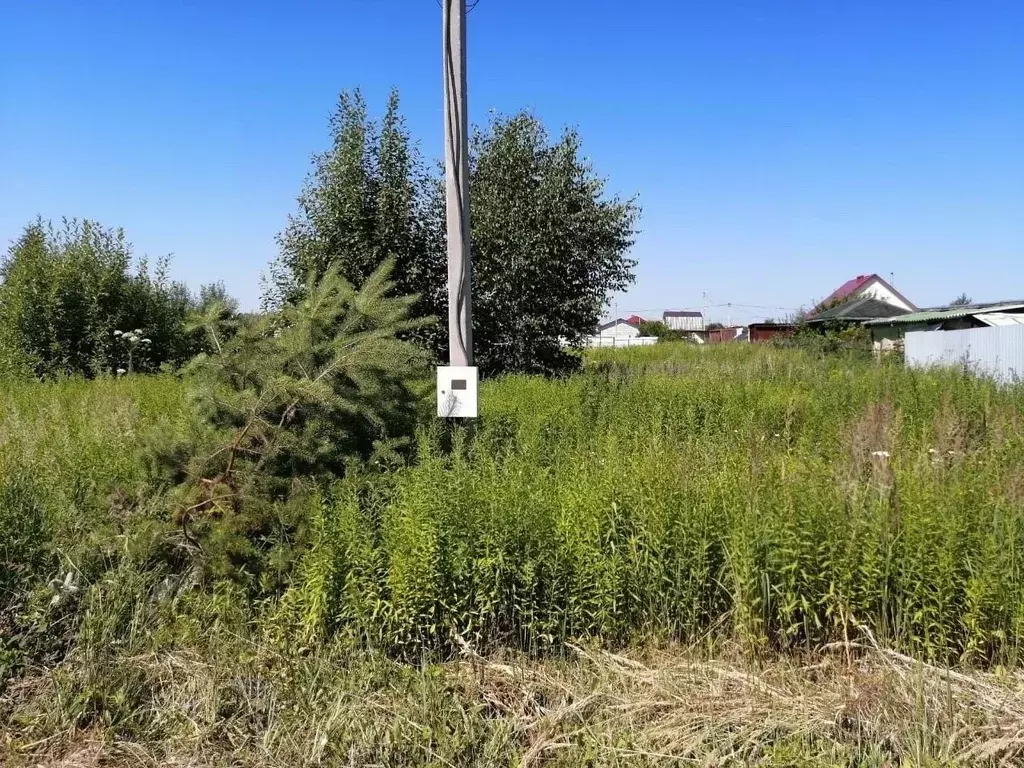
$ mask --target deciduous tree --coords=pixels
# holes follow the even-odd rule
[[[612,292],[623,290],[633,279],[634,262],[628,258],[639,210],[634,201],[606,195],[604,182],[582,156],[580,137],[571,129],[553,141],[540,121],[529,113],[496,118],[474,134],[471,146],[471,223],[473,266],[474,345],[477,363],[486,375],[504,372],[561,373],[574,368],[580,359],[568,350],[593,332]],[[267,282],[267,306],[280,306],[300,300],[307,275],[334,266],[357,287],[388,256],[395,260],[394,280],[400,292],[417,295],[414,315],[436,317],[440,322],[413,334],[440,361],[447,357],[447,305],[444,192],[439,168],[429,171],[413,145],[400,113],[397,94],[392,94],[380,126],[370,119],[360,92],[342,94],[330,124],[332,142],[328,151],[314,156],[313,169],[298,199],[299,209],[279,238],[281,251]]]
[[[471,218],[474,271],[474,339],[478,364],[484,373],[515,372],[555,374],[572,370],[580,361],[564,345],[576,346],[594,331],[611,293],[624,290],[633,281],[635,262],[626,256],[633,242],[639,210],[634,201],[605,195],[605,183],[582,156],[580,135],[568,129],[554,142],[538,118],[526,112],[509,117],[495,117],[486,129],[477,129],[472,142]]]

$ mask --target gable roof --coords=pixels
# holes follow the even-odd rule
[[[819,306],[831,304],[831,303],[844,300],[863,288],[874,279],[882,279],[876,274],[859,275],[847,281],[837,288],[827,297],[819,303]]]
[[[702,312],[698,311],[685,311],[667,310],[663,312],[663,318],[672,317],[702,317]]]
[[[833,320],[856,322],[862,322],[884,318],[890,318],[910,314],[905,310],[883,301],[870,297],[853,298],[814,315],[807,320],[808,323],[823,322]]]
[[[629,324],[638,326],[642,321],[643,323],[645,319],[636,314],[633,314],[624,321]]]
[[[600,332],[611,328],[620,323],[624,324],[639,330],[638,324],[622,318],[618,318],[599,325],[597,329]]]
[[[912,308],[916,306],[886,281],[876,273],[864,275],[859,275],[845,282],[822,301],[818,303],[817,307],[826,307],[837,302],[841,302],[848,298],[852,297],[875,281],[879,283]]]

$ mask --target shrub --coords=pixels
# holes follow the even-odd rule
[[[663,321],[656,321],[644,320],[639,323],[640,335],[657,337],[661,341],[678,341],[683,340],[686,336],[685,332],[669,328]]]
[[[155,371],[163,364],[180,365],[201,349],[200,339],[185,332],[183,322],[194,302],[185,285],[169,281],[166,258],[157,262],[152,274],[145,259],[138,260],[133,271],[132,249],[121,230],[110,229],[88,220],[65,220],[60,228],[38,221],[27,226],[0,267],[0,374],[46,376],[79,374],[88,376],[119,370]],[[122,332],[137,332],[138,343],[130,343]]]

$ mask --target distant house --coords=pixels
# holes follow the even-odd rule
[[[628,318],[626,319],[626,323],[638,326],[646,320],[635,313]]]
[[[702,312],[698,311],[686,311],[668,310],[663,312],[662,319],[663,323],[671,330],[693,332],[700,332],[704,331],[704,320]]]
[[[843,284],[817,305],[814,315],[854,299],[869,298],[900,308],[906,312],[917,312],[917,307],[891,285],[877,274],[859,275]]]
[[[602,324],[598,326],[597,335],[600,336],[622,338],[632,338],[640,336],[639,323],[628,319],[617,318]]]
[[[657,343],[657,337],[645,337],[641,335],[638,323],[626,319],[618,318],[602,324],[598,326],[596,334],[587,339],[587,346],[595,347],[642,346]]]

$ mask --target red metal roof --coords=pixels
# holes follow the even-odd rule
[[[835,302],[844,300],[857,292],[866,285],[873,280],[882,280],[877,274],[871,274],[869,275],[860,275],[847,281],[821,302],[819,306],[829,305]]]
[[[638,325],[642,322],[644,322],[644,318],[643,318],[638,315],[634,314],[626,319],[626,322],[632,325]]]
[[[912,308],[916,306],[884,279],[877,274],[873,273],[866,275],[859,275],[843,284],[816,306],[814,313],[830,308],[851,298],[856,297],[859,292],[869,284],[876,281]]]

